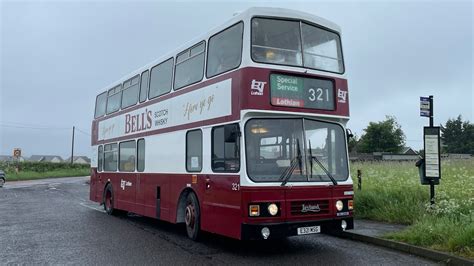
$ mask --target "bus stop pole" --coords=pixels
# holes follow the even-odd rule
[[[430,179],[430,201],[431,205],[434,205],[435,203],[435,189],[434,180],[432,179]],[[430,112],[429,123],[430,127],[433,127],[434,122],[433,105],[433,96],[431,95],[429,96],[430,104]]]

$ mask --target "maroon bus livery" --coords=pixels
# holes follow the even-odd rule
[[[202,231],[218,234],[237,239],[267,239],[353,229],[353,187],[349,169],[346,125],[349,118],[349,101],[339,27],[331,22],[311,14],[279,8],[251,8],[234,16],[224,24],[112,84],[98,94],[92,126],[92,150],[90,199],[103,205],[108,214],[129,212],[173,223],[185,223],[188,236],[196,240]]]

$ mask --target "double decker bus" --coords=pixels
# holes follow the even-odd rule
[[[103,204],[107,214],[131,212],[173,223],[185,223],[187,235],[196,240],[202,231],[218,234],[237,239],[267,239],[349,229],[353,228],[353,187],[348,165],[347,138],[348,134],[345,126],[349,118],[348,86],[344,74],[344,66],[339,27],[330,21],[307,13],[277,8],[251,8],[234,16],[224,24],[112,84],[98,94],[92,126],[92,150],[90,200]]]

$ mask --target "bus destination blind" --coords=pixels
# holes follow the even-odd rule
[[[305,78],[286,75],[275,74],[271,74],[270,79],[271,103],[276,106],[294,107],[329,110],[334,110],[334,86],[332,81],[328,80],[309,78]]]

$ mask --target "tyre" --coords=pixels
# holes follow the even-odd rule
[[[189,193],[186,199],[185,212],[185,219],[187,234],[189,238],[193,240],[197,240],[199,236],[200,232],[200,209],[199,204],[197,198],[195,194],[191,192],[192,193]]]
[[[103,203],[105,212],[110,215],[114,215],[116,216],[124,213],[123,212],[123,211],[115,209],[114,206],[114,195],[112,186],[109,182],[105,188],[104,190]]]
[[[0,177],[0,188],[4,186],[5,182],[5,179],[2,177]]]

